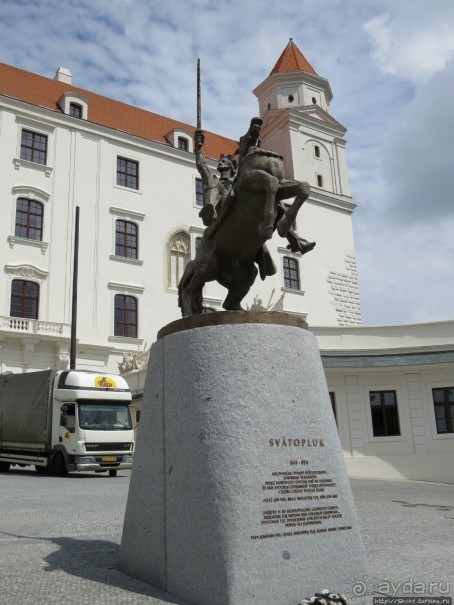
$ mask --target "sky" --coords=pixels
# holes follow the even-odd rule
[[[454,318],[454,93],[454,0],[97,0],[0,0],[0,61],[53,78],[58,65],[70,68],[75,85],[187,123],[195,124],[195,59],[202,59],[203,128],[238,140],[259,108],[252,90],[266,78],[291,37],[320,76],[328,78],[334,95],[329,112],[347,128],[347,155],[353,200],[357,205],[353,220],[364,324],[374,325],[434,321]]]

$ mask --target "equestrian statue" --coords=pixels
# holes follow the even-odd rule
[[[259,273],[262,279],[276,273],[276,268],[266,245],[275,230],[288,240],[288,248],[294,252],[306,253],[314,248],[316,242],[309,242],[296,234],[292,227],[300,208],[310,194],[309,183],[284,179],[284,166],[282,156],[261,148],[259,136],[262,123],[261,118],[253,118],[247,133],[241,138],[236,158],[222,154],[215,172],[209,167],[202,150],[204,137],[200,122],[200,67],[198,63],[198,101],[197,128],[195,132],[195,146],[196,164],[204,185],[204,206],[199,213],[206,228],[194,259],[188,263],[178,286],[179,304],[184,317],[203,313],[203,288],[206,283],[215,280],[227,289],[228,293],[222,305],[225,310],[243,310],[241,304]],[[286,206],[282,201],[294,198],[293,204]]]

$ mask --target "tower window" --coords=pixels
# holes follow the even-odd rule
[[[323,188],[323,176],[319,174],[317,174],[317,185],[319,188]]]
[[[283,262],[284,284],[285,288],[298,290],[300,289],[299,272],[299,267],[298,262],[296,259],[288,257],[283,257]]]
[[[312,102],[315,106],[317,103],[317,101],[315,97],[312,97]]]
[[[188,145],[188,141],[186,138],[182,137],[178,137],[178,149],[185,151],[188,151],[189,146]]]
[[[289,103],[292,103],[294,101],[294,97],[293,95],[289,95],[288,98]]]
[[[319,145],[314,145],[314,154],[316,158],[320,158],[320,149]]]
[[[271,110],[271,103],[268,103],[267,106],[267,110]]]

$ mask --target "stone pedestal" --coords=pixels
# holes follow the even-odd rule
[[[120,570],[196,605],[293,605],[323,589],[345,593],[354,580],[368,574],[351,492],[316,340],[296,317],[281,313],[226,312],[181,320],[166,327],[151,352],[120,554]]]

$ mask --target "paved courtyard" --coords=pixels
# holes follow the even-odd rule
[[[129,482],[129,472],[120,472],[117,478],[94,474],[74,475],[64,478],[39,476],[33,470],[24,469],[0,475],[0,605],[7,605],[185,605],[184,601],[166,596],[144,584],[117,571],[118,551]],[[426,585],[426,594],[454,595],[454,485],[393,481],[354,480],[352,484],[370,567],[372,587],[381,591],[388,585],[390,594],[410,596]],[[352,585],[361,582],[363,578],[352,578]],[[360,603],[360,598],[350,599],[351,603]]]

